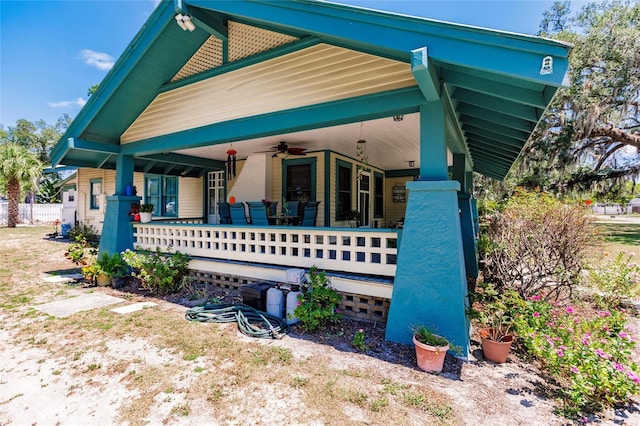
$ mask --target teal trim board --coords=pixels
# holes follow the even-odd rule
[[[409,194],[406,211],[406,219],[399,247],[398,261],[386,330],[386,340],[407,344],[412,344],[412,334],[411,327],[420,324],[435,328],[435,332],[442,335],[454,344],[461,347],[461,357],[467,358],[469,354],[469,322],[465,314],[468,303],[468,299],[463,246],[458,209],[457,193],[460,188],[459,183],[454,181],[417,181],[406,183]]]

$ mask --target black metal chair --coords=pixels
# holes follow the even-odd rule
[[[226,202],[218,202],[218,210],[220,218],[220,223],[223,224],[230,224],[232,223],[231,219],[230,210],[230,204]]]
[[[307,226],[314,227],[316,226],[316,222],[318,211],[318,207],[320,203],[319,201],[310,201],[305,204],[301,222],[301,226]]]
[[[268,212],[269,212],[269,216],[277,216],[277,209],[278,201],[274,201],[276,202],[271,202]]]
[[[249,208],[250,224],[257,226],[268,226],[269,224],[267,212],[267,207],[261,202],[246,202]]]
[[[245,207],[243,203],[236,203],[230,205],[230,211],[231,223],[235,225],[247,225],[248,221],[245,212]]]

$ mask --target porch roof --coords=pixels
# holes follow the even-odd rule
[[[467,168],[497,179],[504,177],[527,141],[558,88],[565,84],[570,45],[542,38],[479,28],[319,1],[305,0],[279,1],[255,0],[220,1],[178,0],[161,2],[72,123],[52,152],[52,163],[88,167],[115,168],[115,156],[121,154],[134,155],[137,171],[193,176],[223,168],[225,157],[223,143],[250,140],[256,141],[253,150],[265,147],[289,133],[303,132],[310,141],[314,138],[311,132],[335,128],[345,131],[366,121],[368,146],[375,146],[378,135],[390,135],[381,128],[391,121],[382,118],[418,112],[421,103],[438,98],[444,99],[447,112],[448,149],[467,156]],[[243,116],[189,127],[170,133],[122,143],[122,137],[159,96],[228,73],[232,73],[319,45],[332,46],[405,65],[411,80],[398,87],[367,88],[367,94],[352,93],[356,83],[345,85],[340,98],[281,110],[248,111]],[[223,56],[222,63],[176,81],[176,76],[212,36],[221,42],[223,54],[227,55],[230,21],[290,37],[291,42],[233,61]],[[400,141],[409,151],[419,149],[419,131],[407,125],[405,129],[392,129],[397,136],[393,142],[379,141],[380,150],[369,152],[369,161],[375,165],[378,160],[388,170],[406,168],[406,161],[389,155],[389,149]],[[192,32],[184,31],[176,24],[176,14],[190,15],[197,28]],[[340,150],[337,146],[318,145],[311,148]],[[212,148],[206,153],[197,150],[204,147]],[[343,72],[335,64],[334,73]],[[170,114],[164,120],[174,119]]]

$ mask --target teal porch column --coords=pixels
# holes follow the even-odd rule
[[[472,179],[472,172],[466,172],[466,154],[453,154],[453,179],[459,181],[462,189],[458,194],[458,202],[460,210],[460,220],[463,244],[466,274],[467,278],[477,278],[478,272],[476,237],[471,207]]]
[[[141,197],[135,196],[129,196],[125,195],[125,191],[126,185],[133,185],[134,165],[133,157],[120,155],[116,161],[116,172],[115,183],[116,193],[112,196],[106,197],[106,208],[102,231],[100,239],[99,252],[106,252],[110,254],[133,248],[133,230],[131,222],[132,218],[128,214],[133,203],[140,203]]]
[[[398,262],[386,330],[386,340],[408,344],[412,343],[412,326],[421,324],[432,328],[462,349],[460,356],[467,358],[469,354],[469,322],[465,313],[468,305],[465,262],[458,200],[459,182],[448,180],[446,153],[445,113],[442,101],[435,101],[424,105],[421,109],[420,129],[421,141],[421,166],[420,171],[421,181],[407,182],[408,196],[403,233],[399,246]]]

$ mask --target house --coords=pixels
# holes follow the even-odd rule
[[[499,180],[508,172],[559,87],[565,84],[570,45],[551,40],[311,0],[275,1],[253,0],[223,1],[180,0],[161,2],[68,129],[52,153],[53,163],[78,166],[79,219],[102,225],[100,249],[112,253],[132,246],[173,248],[194,256],[190,266],[204,280],[282,279],[287,267],[317,266],[330,271],[335,286],[345,294],[345,306],[359,317],[386,320],[388,340],[411,343],[410,324],[434,325],[468,355],[467,278],[477,276],[475,237],[477,213],[472,193],[474,171]],[[219,224],[217,201],[270,201],[294,205],[300,200],[321,201],[315,227]],[[131,204],[141,201],[155,204],[154,222],[132,225],[128,214]],[[362,227],[353,227],[352,209]]]

